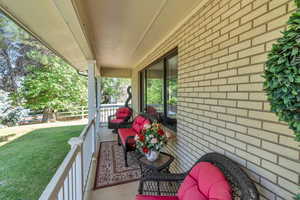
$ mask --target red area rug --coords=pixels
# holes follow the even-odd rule
[[[98,156],[96,176],[95,178],[94,189],[98,189],[106,187],[130,182],[138,180],[140,177],[140,169],[137,163],[132,159],[130,155],[128,155],[128,161],[129,167],[125,167],[124,162],[124,155],[122,147],[118,145],[116,141],[110,141],[106,142],[102,142],[100,145],[100,148]]]

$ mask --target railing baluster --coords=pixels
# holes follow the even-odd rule
[[[73,174],[74,180],[73,178],[74,182],[73,186],[74,194],[74,198],[75,196],[74,200],[77,200],[76,190],[76,186],[77,182],[75,181],[77,181],[76,174],[76,159],[73,165],[74,170],[73,171],[74,173]]]
[[[57,196],[57,200],[63,200],[63,187],[58,194]]]
[[[63,192],[62,197],[63,195],[63,200],[65,200],[65,196],[64,193],[65,195],[65,190],[64,186],[62,186],[62,190]]]
[[[65,195],[64,199],[68,200],[69,199],[68,196],[68,186],[67,188],[68,184],[68,179],[66,179],[64,183],[64,186],[63,186],[65,190]]]
[[[73,164],[70,172],[71,180],[71,188],[72,196],[72,200],[74,200],[74,181],[73,178],[74,180],[73,172],[74,168],[73,167],[74,164]]]

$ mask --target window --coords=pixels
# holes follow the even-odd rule
[[[140,71],[140,88],[141,94],[140,99],[141,111],[147,113],[151,117],[157,119],[166,126],[176,131],[176,127],[177,101],[177,94],[178,64],[177,49],[172,51],[148,66],[144,70]]]
[[[167,59],[166,66],[166,100],[167,108],[166,113],[168,118],[176,119],[177,109],[177,85],[178,73],[177,64],[178,60],[177,59],[177,55]]]
[[[147,108],[152,107],[158,112],[160,113],[164,112],[164,65],[162,61],[158,63],[151,66],[147,69],[146,78],[146,91],[147,89],[146,96],[146,102]]]

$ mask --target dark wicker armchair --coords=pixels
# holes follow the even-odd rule
[[[259,196],[258,192],[254,184],[244,171],[240,167],[238,164],[221,154],[217,153],[208,153],[202,157],[196,162],[194,166],[200,162],[207,162],[211,163],[219,168],[223,173],[227,179],[231,186],[232,190],[232,195],[234,200],[258,200]],[[139,190],[139,194],[146,195],[171,196],[176,196],[178,190],[180,185],[188,174],[189,171],[181,174],[161,173],[157,173],[150,175],[152,176],[143,177],[140,182]]]
[[[125,123],[126,124],[132,118],[133,110],[129,107],[129,103],[131,100],[132,98],[131,87],[130,85],[127,89],[128,97],[126,100],[124,107],[119,108],[117,109],[115,114],[113,115],[108,116],[108,128],[113,130],[114,133],[117,133],[117,129],[119,128],[121,124]]]
[[[114,133],[117,133],[117,130],[121,124],[128,122],[132,117],[132,113],[133,113],[132,109],[128,107],[122,107],[117,109],[115,114],[113,115],[108,116],[108,128],[113,130]]]

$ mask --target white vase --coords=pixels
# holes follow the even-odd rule
[[[151,150],[150,152],[145,155],[147,159],[148,160],[152,162],[158,159],[159,155],[159,153],[160,152],[156,151]]]

